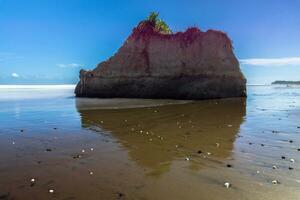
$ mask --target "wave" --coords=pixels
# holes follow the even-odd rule
[[[68,84],[64,85],[0,85],[0,89],[75,89],[76,85]]]

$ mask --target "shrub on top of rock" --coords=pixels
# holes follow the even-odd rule
[[[151,12],[147,18],[145,19],[147,20],[142,21],[142,23],[144,22],[148,23],[147,22],[151,24],[157,32],[164,34],[172,34],[172,30],[169,27],[163,20],[159,18],[159,13],[155,12]]]

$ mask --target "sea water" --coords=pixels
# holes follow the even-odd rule
[[[74,98],[74,85],[62,85],[60,86],[0,86],[0,198],[13,199],[165,199],[299,199],[300,192],[300,88],[281,86],[247,86],[248,97],[217,100],[191,101],[123,99],[98,99]]]

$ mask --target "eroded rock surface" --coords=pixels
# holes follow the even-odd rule
[[[100,64],[93,70],[90,71],[80,70],[80,81],[77,86],[75,92],[78,97],[90,97],[113,98],[117,97],[128,98],[158,98],[181,99],[205,99],[235,97],[246,97],[246,81],[239,67],[239,63],[234,54],[232,45],[230,40],[225,33],[218,31],[210,30],[203,32],[196,28],[189,28],[184,32],[180,32],[173,34],[165,34],[156,30],[151,22],[147,21],[143,21],[136,27],[116,54]]]

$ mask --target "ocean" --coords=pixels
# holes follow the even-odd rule
[[[122,99],[98,99],[74,98],[74,85],[39,85],[15,86],[1,85],[0,90],[0,199],[148,199],[175,199],[265,199],[300,199],[300,87],[294,86],[290,87],[277,85],[247,86],[248,97],[197,101]]]

